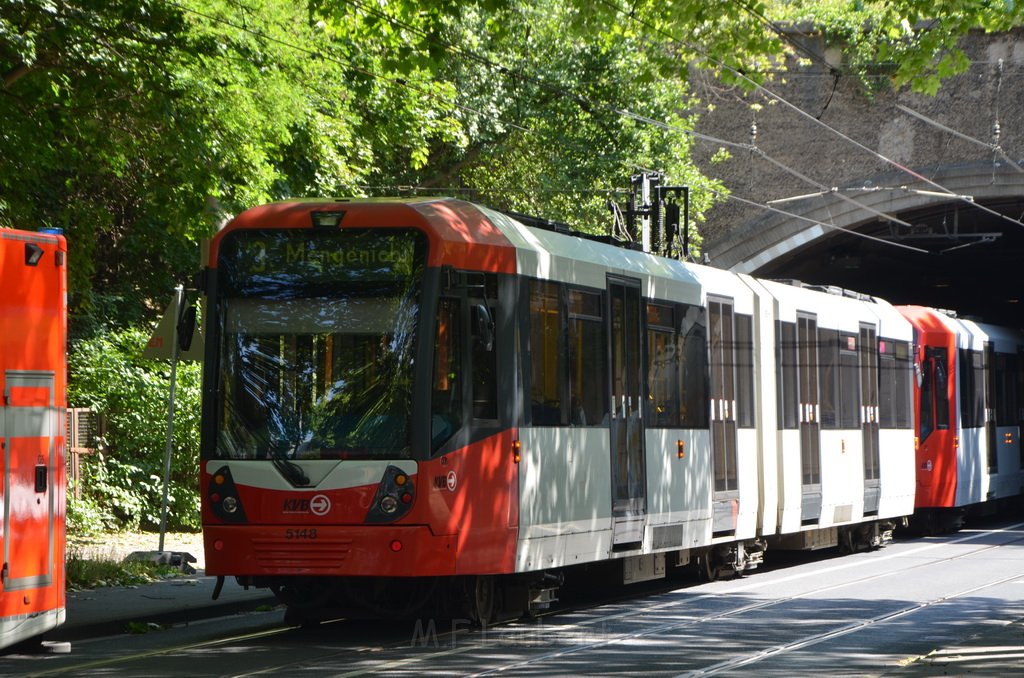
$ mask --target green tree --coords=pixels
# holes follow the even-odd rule
[[[134,328],[101,335],[78,343],[69,355],[69,401],[105,414],[108,432],[97,455],[82,457],[82,500],[71,503],[72,526],[82,532],[88,529],[157,529],[160,525],[164,469],[169,367],[164,362],[141,358],[141,348],[148,339],[148,333]],[[169,493],[168,526],[171,530],[197,530],[200,525],[197,489],[200,381],[201,367],[193,363],[179,363],[177,372],[176,411]]]
[[[976,0],[955,0],[940,3],[924,0],[899,0],[895,2],[834,0],[785,2],[776,0],[760,7],[752,3],[745,6],[775,27],[781,22],[815,25],[834,43],[845,48],[843,71],[863,80],[869,90],[886,83],[895,88],[909,87],[918,92],[935,95],[945,78],[964,72],[970,62],[959,45],[960,39],[972,29],[990,32],[1005,31],[1020,25],[1024,19],[1024,5],[1012,0],[997,2],[980,2]]]
[[[164,296],[176,280],[198,267],[198,240],[209,235],[222,215],[287,194],[348,192],[367,164],[366,146],[354,137],[346,90],[336,64],[309,56],[329,41],[323,28],[311,23],[304,9],[284,1],[258,0],[245,10],[238,4],[213,0],[181,4],[144,0],[55,3],[45,0],[7,2],[0,20],[0,70],[4,75],[0,114],[5,121],[0,139],[0,224],[30,228],[43,225],[65,228],[69,240],[73,329],[80,336],[104,325],[119,327],[154,317],[158,307],[150,300]],[[305,45],[305,53],[282,44]]]

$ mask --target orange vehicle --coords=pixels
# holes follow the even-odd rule
[[[0,392],[3,396],[0,434],[3,483],[0,489],[3,505],[2,562],[0,569],[0,648],[34,638],[64,622],[65,615],[65,502],[66,334],[66,242],[63,235],[0,229]]]

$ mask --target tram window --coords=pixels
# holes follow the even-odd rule
[[[984,387],[983,354],[979,351],[973,351],[969,349],[958,349],[960,376],[960,392],[961,419],[964,428],[971,428],[983,426],[984,421]]]
[[[432,382],[431,419],[431,435],[432,449],[436,452],[461,426],[462,421],[461,368],[459,330],[460,308],[459,299],[442,298],[439,305],[435,343],[435,358]]]
[[[470,341],[469,339],[471,366],[472,416],[477,419],[496,420],[498,416],[498,400],[497,371],[498,339],[495,327],[497,290],[497,275],[489,273],[475,275],[480,276],[482,284],[476,287],[469,287],[471,294],[468,300],[470,315]]]
[[[1017,354],[1010,354],[996,353],[995,358],[995,370],[993,377],[996,381],[996,422],[998,426],[1016,426],[1018,422],[1019,394],[1018,387],[1019,360]]]
[[[1017,368],[1016,373],[1018,400],[1018,422],[1024,425],[1024,353],[1024,349],[1018,348]],[[1024,445],[1020,445],[1022,460],[1021,468],[1024,469]]]
[[[497,398],[497,339],[496,335],[489,346],[477,336],[471,343],[472,347],[472,377],[473,417],[479,419],[497,419],[498,415]],[[493,318],[494,309],[488,309]]]
[[[891,342],[885,339],[879,339],[879,364],[878,368],[879,382],[879,424],[881,428],[896,428],[896,406],[895,397],[897,373],[895,357]]]
[[[835,330],[819,329],[818,335],[819,353],[820,384],[821,388],[820,419],[822,427],[826,429],[835,429],[838,425],[838,393],[839,379],[838,368],[839,364],[838,341],[838,334]]]
[[[919,417],[919,435],[921,442],[925,441],[934,429],[934,357],[928,356],[922,361],[920,390]]]
[[[911,381],[913,373],[910,360],[909,343],[899,342],[883,338],[879,340],[879,419],[881,428],[908,428],[912,426],[911,415]]]
[[[681,357],[679,351],[681,342],[675,330],[673,306],[649,303],[647,307],[647,357],[648,361],[647,378],[648,399],[647,416],[649,425],[656,427],[672,427],[679,426],[681,421],[680,397],[682,390],[680,379]]]
[[[647,308],[647,407],[646,414],[648,425],[655,427],[692,428],[708,428],[708,388],[707,331],[704,308],[697,306],[677,304],[648,303]]]
[[[841,334],[839,345],[839,361],[838,414],[839,418],[838,427],[842,429],[850,429],[857,428],[860,424],[859,410],[860,400],[859,356],[857,350],[857,336],[850,334]]]
[[[709,375],[706,309],[696,305],[683,305],[678,307],[681,366],[682,401],[681,406],[681,425],[686,428],[709,428]]]
[[[734,353],[736,364],[737,394],[737,410],[736,414],[737,424],[740,428],[753,428],[755,424],[754,356],[753,341],[752,316],[743,314],[735,314],[735,321],[736,328],[735,337],[735,349]]]
[[[605,364],[607,360],[606,331],[603,320],[603,301],[601,293],[570,290],[568,295],[569,307],[568,343],[570,411],[570,422],[577,426],[594,426],[607,423],[608,405],[606,379],[607,371]]]
[[[560,286],[556,283],[541,281],[529,281],[531,377],[531,412],[533,425],[557,425],[566,423],[562,406],[561,386],[563,371],[562,326],[560,308]]]
[[[776,328],[776,338],[778,354],[777,360],[778,368],[777,379],[779,422],[781,428],[794,429],[798,427],[798,412],[799,396],[797,386],[797,372],[798,348],[796,338],[796,323],[784,322],[779,322]]]
[[[949,430],[950,414],[948,372],[948,353],[946,348],[930,348],[929,350],[933,360],[935,414],[934,425],[937,430]]]
[[[913,360],[911,355],[910,344],[906,342],[894,342],[895,362],[896,369],[894,395],[897,428],[909,429],[913,427],[912,387],[913,371]]]

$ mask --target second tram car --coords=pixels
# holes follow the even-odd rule
[[[863,549],[885,544],[897,522],[915,510],[913,325],[885,301],[834,289],[765,281],[616,246],[603,239],[536,227],[480,206],[453,199],[291,201],[255,208],[236,217],[213,239],[205,272],[208,325],[204,379],[201,486],[207,573],[273,589],[294,615],[312,616],[325,605],[371,614],[410,614],[439,599],[484,622],[502,609],[513,614],[550,605],[566,568],[611,564],[627,582],[654,578],[692,562],[709,578],[756,568],[766,547]]]
[[[1024,485],[1024,461],[1020,439],[1022,422],[1021,395],[1024,391],[1024,333],[955,317],[950,313],[918,306],[899,307],[914,326],[919,376],[915,383],[916,465],[917,519],[926,531],[958,529],[968,508],[1019,499]]]

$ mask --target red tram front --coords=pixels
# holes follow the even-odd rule
[[[240,583],[271,587],[292,608],[312,607],[335,601],[364,603],[370,610],[382,600],[420,596],[414,577],[449,578],[473,589],[481,577],[513,571],[516,540],[518,483],[511,398],[514,360],[511,341],[495,341],[495,336],[510,332],[512,304],[499,301],[510,294],[516,254],[506,238],[477,212],[454,202],[338,202],[283,203],[249,210],[228,224],[211,243],[206,285],[208,322],[204,395],[201,493],[208,574],[239,577]],[[393,594],[371,588],[384,585],[401,589]]]

